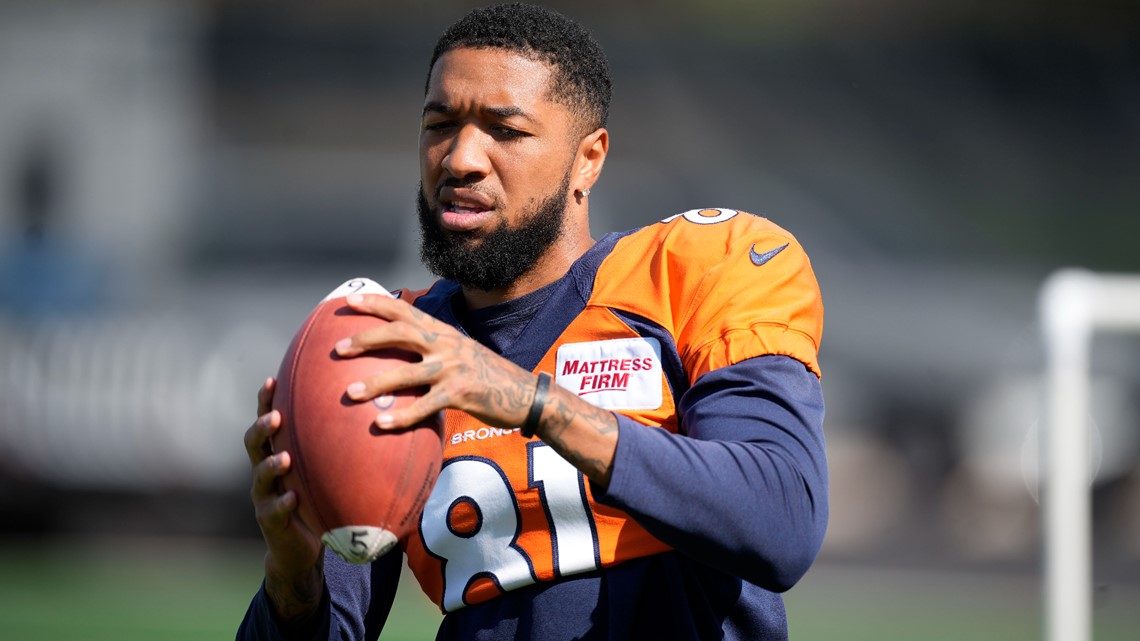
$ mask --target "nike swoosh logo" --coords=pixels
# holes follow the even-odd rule
[[[786,248],[787,248],[790,243],[785,243],[784,245],[762,253],[757,252],[754,244],[750,249],[750,258],[752,263],[756,266],[760,266],[766,263]]]

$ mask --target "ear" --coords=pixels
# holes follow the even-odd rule
[[[601,172],[608,150],[608,131],[604,128],[599,128],[583,138],[579,144],[574,166],[571,177],[571,189],[578,192],[588,191],[597,180]]]

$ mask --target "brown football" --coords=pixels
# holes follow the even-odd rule
[[[272,441],[274,452],[289,451],[292,462],[291,471],[282,477],[283,488],[297,492],[299,517],[322,537],[323,542],[346,560],[356,563],[370,562],[392,549],[398,541],[416,531],[420,514],[439,474],[441,463],[441,415],[437,415],[409,429],[382,432],[373,422],[380,410],[410,405],[424,389],[404,390],[363,403],[350,400],[345,391],[348,385],[392,367],[418,360],[418,355],[396,350],[370,352],[353,358],[340,358],[335,351],[335,343],[385,320],[357,313],[346,306],[344,298],[353,293],[388,293],[384,288],[367,279],[354,279],[337,288],[314,309],[295,335],[279,369],[273,407],[281,412],[282,424]]]

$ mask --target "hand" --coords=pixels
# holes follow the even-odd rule
[[[420,354],[422,361],[393,368],[349,385],[345,392],[355,401],[362,402],[394,390],[424,386],[430,390],[404,409],[383,412],[376,417],[376,424],[382,429],[393,429],[411,426],[442,409],[461,409],[487,425],[514,429],[523,425],[534,399],[537,376],[513,364],[447,324],[432,317],[404,301],[380,295],[353,295],[345,301],[355,311],[376,316],[390,321],[340,341],[335,348],[341,357],[353,357],[372,350],[396,348]],[[601,487],[608,487],[617,441],[617,419],[612,413],[596,407],[554,384],[550,390],[536,435]]]
[[[266,591],[279,617],[288,624],[303,621],[314,615],[323,593],[322,548],[318,533],[314,533],[296,514],[297,498],[294,492],[279,492],[279,480],[290,470],[291,458],[288,451],[272,453],[270,439],[281,426],[281,414],[271,408],[276,382],[270,377],[260,389],[258,395],[258,418],[245,433],[244,442],[253,472],[251,496],[257,522],[267,546],[265,561]]]
[[[400,300],[378,295],[356,295],[348,298],[347,304],[356,311],[372,315],[390,321],[338,342],[336,349],[341,357],[352,357],[376,349],[397,348],[422,355],[422,361],[390,369],[350,385],[345,392],[355,401],[365,401],[394,390],[427,386],[429,391],[406,408],[380,413],[375,424],[384,429],[409,427],[446,408],[463,410],[486,424],[499,427],[514,428],[523,424],[534,396],[536,376],[500,356],[446,324]]]

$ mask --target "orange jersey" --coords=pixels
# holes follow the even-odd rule
[[[504,356],[529,370],[552,373],[555,382],[592,403],[642,424],[684,434],[675,402],[703,373],[754,357],[775,354],[793,357],[819,376],[817,353],[822,331],[823,309],[816,280],[802,246],[788,233],[768,220],[732,210],[694,210],[623,235],[609,234],[577,261]],[[459,411],[447,411],[445,421],[444,466],[419,523],[419,536],[402,541],[410,566],[426,594],[447,613],[505,592],[539,582],[601,569],[670,549],[624,512],[595,502],[589,481],[542,441],[524,439],[517,430],[492,428]],[[399,292],[404,299],[442,319],[458,325],[449,303],[459,288],[443,280],[424,292]]]

